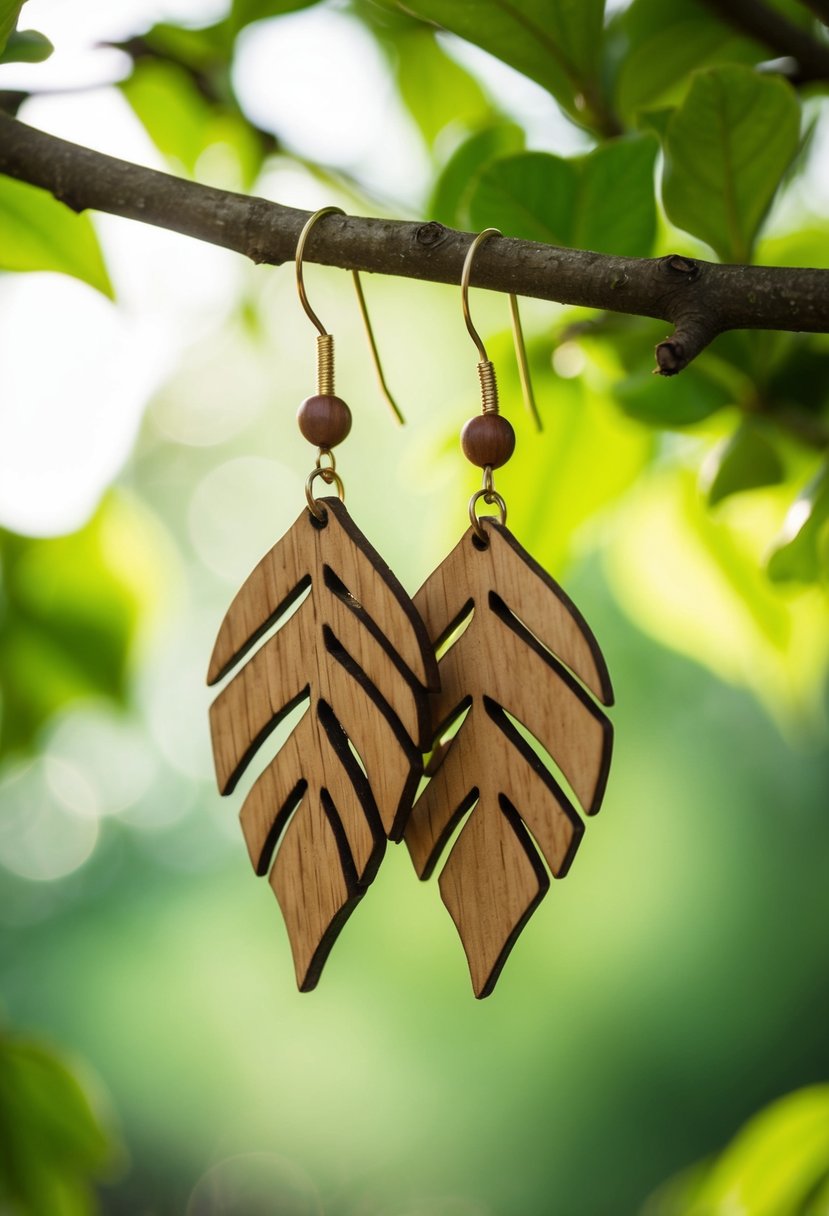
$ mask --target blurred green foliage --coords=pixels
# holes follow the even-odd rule
[[[0,64],[16,62],[40,62],[49,57],[53,49],[51,42],[41,33],[31,30],[18,30],[17,26],[25,0],[0,0]]]
[[[829,1086],[821,1085],[798,1091],[778,1101],[751,1119],[715,1161],[693,1168],[658,1191],[646,1205],[642,1216],[726,1216],[737,1211],[759,1216],[821,1216],[829,1207]]]
[[[709,504],[713,506],[732,494],[779,483],[784,479],[783,463],[764,427],[752,419],[747,419],[738,428],[712,455],[707,482],[707,496]]]
[[[210,149],[221,149],[225,153],[220,162],[221,185],[245,191],[252,189],[266,154],[276,147],[273,137],[255,127],[244,116],[235,97],[230,72],[233,37],[227,21],[203,29],[188,29],[162,22],[122,46],[134,60],[132,74],[121,84],[124,94],[156,146],[177,173],[210,180],[218,169],[205,155]]]
[[[94,1183],[112,1170],[117,1148],[111,1131],[104,1126],[75,1074],[63,1060],[39,1044],[0,1034],[0,1210],[12,1216],[84,1216],[97,1211]]]
[[[544,153],[527,152],[493,161],[480,172],[467,202],[472,227],[483,228],[495,218],[504,231],[516,237],[622,255],[647,256],[652,250],[656,229],[656,211],[652,185],[656,146],[652,137],[633,137],[627,139],[607,141],[583,157],[563,158]],[[618,207],[618,189],[624,192],[625,207]]]
[[[829,470],[825,465],[791,507],[786,519],[779,542],[770,555],[768,569],[771,579],[776,582],[796,582],[807,583],[821,580],[829,559]]]
[[[75,214],[47,193],[29,185],[0,175],[0,269],[11,271],[51,270],[74,275],[111,297],[112,288],[95,231],[88,216]]]
[[[476,300],[519,440],[516,458],[498,475],[517,536],[590,610],[620,691],[617,758],[608,809],[570,882],[557,888],[519,945],[509,978],[486,1010],[471,1009],[462,965],[433,888],[419,888],[394,850],[311,1002],[289,990],[287,949],[263,885],[245,879],[235,826],[212,789],[199,687],[210,639],[255,523],[294,515],[305,453],[288,429],[251,414],[219,440],[208,435],[213,396],[302,397],[292,296],[247,280],[221,334],[207,334],[155,399],[125,481],[160,516],[185,592],[168,604],[167,643],[135,662],[150,589],[169,575],[123,496],[111,494],[79,533],[43,539],[0,532],[0,784],[25,755],[59,761],[45,843],[55,849],[96,806],[102,821],[92,859],[57,882],[29,881],[0,846],[0,988],[13,1022],[70,1043],[102,1072],[122,1115],[135,1166],[115,1187],[92,1193],[113,1158],[113,1138],[64,1064],[23,1040],[0,1037],[0,1211],[49,1216],[95,1211],[262,1216],[527,1216],[641,1212],[654,1216],[823,1216],[829,1203],[826,1007],[827,581],[829,577],[829,341],[825,335],[725,333],[678,378],[654,378],[651,351],[666,327],[652,320],[530,305],[526,324],[543,433],[511,408],[519,395],[501,301]],[[813,198],[826,118],[825,81],[802,88],[780,76],[777,54],[697,0],[634,0],[606,11],[601,0],[469,5],[461,0],[352,1],[336,7],[376,45],[429,173],[404,202],[410,215],[610,253],[827,265],[827,222]],[[315,0],[232,0],[209,26],[162,21],[117,44],[129,59],[120,91],[172,171],[228,188],[265,192],[271,170],[310,171],[352,209],[378,215],[396,194],[309,158],[245,111],[239,79],[240,45],[318,5]],[[416,319],[415,284],[376,284],[382,318],[406,316],[405,333],[380,338],[418,398],[409,439],[385,438],[379,462],[371,417],[349,453],[349,485],[368,530],[411,587],[454,538],[446,502],[458,489],[457,425],[474,407],[474,386],[454,371],[456,301],[430,291]],[[94,225],[35,189],[0,177],[0,268],[61,271],[114,294]],[[540,86],[568,129],[524,126],[459,37]],[[130,710],[144,735],[129,765],[102,728],[84,751],[74,733],[88,704]],[[45,37],[17,29],[21,3],[0,3],[0,62],[43,57]],[[774,8],[819,41],[826,33],[807,3],[774,0]],[[412,375],[412,348],[429,351]]]
[[[470,135],[457,146],[442,167],[440,174],[436,179],[428,207],[428,213],[443,224],[461,223],[470,228],[469,208],[470,197],[477,184],[476,173],[482,164],[500,161],[501,157],[524,149],[524,131],[513,123],[502,122],[488,125]]]
[[[31,30],[21,31],[16,30],[9,36],[4,49],[0,55],[0,63],[19,62],[38,63],[43,61],[51,55],[54,49],[53,44],[40,32]]]
[[[231,31],[235,33],[246,25],[257,21],[292,13],[311,6],[317,0],[232,0],[229,18]]]
[[[110,498],[82,530],[63,537],[36,539],[0,530],[0,758],[35,748],[43,725],[63,706],[83,698],[106,697],[123,704],[127,694],[130,650],[143,598],[123,554],[132,552],[137,527],[126,508]]]
[[[24,0],[2,0],[0,7],[0,45],[4,49],[11,33],[15,30],[22,5]]]
[[[458,0],[407,0],[407,4],[393,5],[435,26],[450,31],[487,51],[547,89],[572,117],[580,121],[586,108],[589,121],[604,119],[604,113],[590,108],[601,104],[600,77],[604,0],[560,0],[552,5],[541,0],[529,0],[519,8],[491,4],[484,10]]]

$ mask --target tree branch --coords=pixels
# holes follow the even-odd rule
[[[723,20],[742,33],[748,35],[763,44],[776,56],[789,56],[796,61],[800,69],[796,77],[798,84],[829,80],[829,47],[815,39],[808,33],[762,0],[703,0],[707,7]]]
[[[829,270],[721,265],[674,255],[656,260],[606,255],[507,238],[486,241],[475,259],[473,285],[573,305],[662,319],[675,325],[675,332],[657,347],[657,369],[663,376],[679,373],[719,332],[747,328],[829,333]],[[297,239],[309,213],[257,198],[215,189],[122,161],[41,132],[0,114],[0,172],[47,190],[77,213],[89,208],[159,226],[244,254],[256,263],[280,264],[293,260]],[[312,231],[305,255],[308,262],[457,285],[471,237],[433,222],[416,223],[332,215]]]

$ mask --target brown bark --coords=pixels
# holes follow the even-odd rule
[[[476,257],[472,279],[476,286],[569,304],[662,319],[674,325],[674,332],[657,346],[657,369],[663,376],[679,373],[719,332],[743,328],[829,332],[829,270],[716,264],[675,255],[654,260],[608,255],[503,237],[487,240]],[[0,113],[0,172],[47,190],[76,212],[93,209],[156,225],[244,254],[256,263],[280,264],[293,259],[297,240],[308,213],[258,198],[215,189],[126,162],[51,136]],[[307,240],[305,260],[345,268],[458,285],[471,236],[439,224],[331,215],[317,225]]]

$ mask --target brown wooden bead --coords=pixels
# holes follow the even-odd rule
[[[468,420],[461,431],[461,444],[463,452],[470,462],[482,468],[489,466],[496,468],[505,464],[512,456],[515,446],[515,435],[513,427],[507,419],[498,414],[482,414]]]
[[[297,420],[302,435],[311,443],[322,448],[332,448],[343,441],[350,432],[352,420],[350,408],[341,398],[331,395],[315,395],[304,400],[298,409]]]

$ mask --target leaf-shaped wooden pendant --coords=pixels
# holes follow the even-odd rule
[[[252,785],[239,815],[255,872],[265,875],[276,852],[269,878],[286,920],[300,991],[313,989],[338,932],[374,876],[384,853],[386,837],[401,839],[417,787],[430,728],[426,689],[437,687],[437,666],[423,625],[405,591],[335,497],[317,499],[326,516],[321,524],[305,509],[295,524],[257,565],[232,602],[219,631],[208,673],[209,685],[223,679],[308,589],[306,600],[233,676],[212,704],[209,716],[219,791],[229,794],[262,743],[289,711],[307,698],[308,709],[275,757]]]
[[[550,885],[539,851],[556,877],[565,875],[583,832],[583,823],[566,792],[511,720],[519,722],[553,758],[585,814],[598,811],[608,775],[612,743],[612,725],[593,698],[612,704],[612,690],[605,662],[588,626],[565,593],[497,520],[483,517],[489,544],[484,546],[471,527],[413,599],[436,649],[472,617],[439,662],[441,690],[432,700],[434,755],[430,782],[416,803],[405,836],[418,876],[428,878],[462,816],[473,807],[454,844],[438,880],[443,898],[461,936],[477,997],[489,995],[520,932]],[[467,714],[454,738],[444,745],[439,740],[466,709]]]

